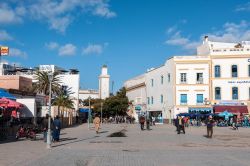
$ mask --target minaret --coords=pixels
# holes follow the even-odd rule
[[[110,82],[110,75],[108,75],[108,72],[107,65],[103,65],[102,67],[101,74],[99,77],[99,97],[100,99],[104,99],[108,97],[109,97],[110,93],[109,80]]]

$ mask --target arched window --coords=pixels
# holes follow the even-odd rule
[[[232,71],[231,69],[232,75],[232,77],[238,77],[237,65],[232,65]]]
[[[162,74],[161,79],[161,84],[163,84],[164,78]]]
[[[163,103],[163,95],[161,95],[161,103]]]
[[[221,76],[220,65],[216,65],[215,68],[215,77],[220,77]]]
[[[237,100],[238,98],[238,88],[237,87],[233,87],[232,90],[232,98],[233,100]]]
[[[215,100],[221,100],[221,88],[220,87],[216,87],[215,90]]]

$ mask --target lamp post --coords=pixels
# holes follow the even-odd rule
[[[103,121],[102,120],[102,111],[103,103],[101,101],[101,125]]]
[[[91,110],[90,99],[91,97],[89,95],[89,105],[88,118],[88,129],[90,129],[90,108]]]
[[[48,125],[47,140],[47,149],[51,149],[51,95],[52,91],[51,93],[52,89],[51,86],[53,78],[53,73],[51,72],[48,73],[49,85],[49,110],[48,115],[49,113],[48,121]]]

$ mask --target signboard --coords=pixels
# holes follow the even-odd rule
[[[54,70],[53,65],[40,65],[39,68],[40,71],[49,72],[54,72]]]
[[[234,83],[239,84],[249,84],[250,82],[250,80],[240,80],[236,81],[228,81],[228,83],[232,84],[236,84]]]
[[[9,53],[9,47],[3,46],[2,46],[0,50],[0,55],[3,56],[7,56]]]
[[[220,100],[219,105],[242,105],[242,103],[241,102],[233,101],[221,101]]]

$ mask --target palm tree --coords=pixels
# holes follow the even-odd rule
[[[34,90],[35,92],[43,94],[47,96],[49,95],[49,89],[50,83],[49,76],[48,72],[42,71],[36,71],[35,75],[35,79],[37,80],[34,85]],[[53,78],[51,82],[51,86],[52,94],[59,94],[61,92],[61,88],[60,84],[61,82],[58,71],[53,73]]]
[[[61,115],[62,119],[62,123],[63,125],[63,120],[64,116],[65,108],[74,109],[74,101],[70,98],[69,94],[73,94],[72,93],[69,88],[67,89],[66,90],[66,94],[65,91],[61,91],[57,97],[56,95],[56,98],[54,102],[53,101],[53,105],[58,106],[58,115]],[[62,112],[61,110],[62,107]]]

